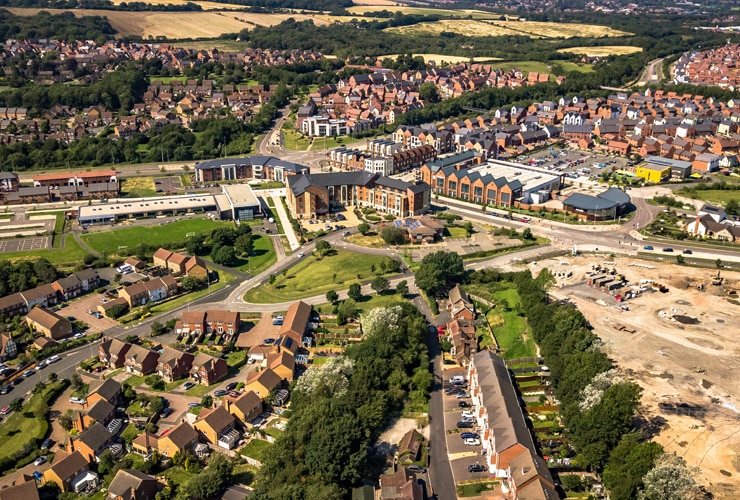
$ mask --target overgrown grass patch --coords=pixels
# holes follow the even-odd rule
[[[488,319],[493,328],[494,335],[502,350],[504,359],[512,359],[536,356],[536,346],[526,320],[520,313],[520,299],[517,291],[513,287],[493,292],[493,298],[497,306],[488,312]]]
[[[155,182],[153,177],[130,177],[121,179],[120,184],[120,191],[122,196],[129,198],[149,197],[156,196]]]
[[[58,267],[72,267],[81,262],[87,253],[78,243],[71,234],[59,236],[62,242],[61,248],[57,248],[41,250],[34,250],[18,252],[11,252],[2,254],[3,259],[12,261],[23,260],[36,260],[42,258],[47,260],[52,264]]]

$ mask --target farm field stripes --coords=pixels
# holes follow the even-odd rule
[[[468,57],[439,54],[425,54],[413,53],[413,57],[419,56],[423,57],[426,62],[433,60],[437,63],[445,62],[454,63],[469,62],[472,58]],[[499,58],[489,57],[475,57],[471,60],[477,62],[496,61],[500,60]],[[378,56],[379,59],[390,58],[395,60],[400,54],[389,54],[391,55]]]
[[[591,47],[575,47],[560,49],[557,52],[566,53],[584,54],[590,57],[606,56],[613,55],[625,55],[643,51],[641,47],[627,46],[593,46]]]
[[[604,37],[630,36],[631,34],[604,26],[567,23],[516,21],[470,20],[441,20],[436,22],[421,23],[413,25],[390,28],[386,30],[401,33],[416,33],[439,34],[443,32],[450,32],[457,33],[467,36],[492,36],[523,35],[535,38],[569,38],[577,36],[582,37]]]

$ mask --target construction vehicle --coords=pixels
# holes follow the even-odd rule
[[[716,276],[712,276],[712,285],[717,286],[721,286],[723,281],[723,279],[720,275],[720,272],[719,269]]]

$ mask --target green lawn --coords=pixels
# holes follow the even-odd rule
[[[305,151],[308,147],[310,143],[310,139],[306,137],[300,137],[299,134],[292,130],[283,129],[283,145],[285,149],[294,150],[298,150]]]
[[[81,235],[85,243],[102,254],[109,255],[115,254],[119,247],[125,246],[134,247],[140,242],[145,242],[151,245],[160,246],[172,243],[184,242],[188,233],[207,233],[219,227],[233,227],[233,222],[223,221],[214,221],[204,218],[186,219],[154,228],[148,227],[130,227]]]
[[[274,264],[277,259],[271,237],[259,234],[253,234],[254,247],[253,254],[247,259],[239,259],[246,262],[237,267],[240,271],[249,273],[253,275],[257,275]]]
[[[197,384],[184,392],[188,396],[200,397],[204,395],[211,389],[210,386],[203,385]]]
[[[127,178],[121,179],[120,186],[121,196],[130,198],[151,197],[158,195],[155,188],[155,182],[153,177],[133,177],[131,178]]]
[[[168,84],[174,81],[179,81],[184,84],[188,78],[187,76],[150,76],[148,81],[152,82],[159,81],[165,84]]]
[[[21,411],[11,414],[0,426],[0,441],[2,445],[0,449],[0,460],[18,454],[27,455],[26,450],[30,453],[35,452],[35,447],[47,434],[49,426],[45,410],[48,406],[49,400],[59,391],[63,390],[64,384],[58,382],[53,385],[48,386],[42,393],[34,395],[24,403]],[[25,457],[16,456],[19,462]],[[14,398],[20,395],[15,395]]]
[[[500,61],[496,63],[496,67],[506,70],[514,69],[518,69],[526,73],[532,72],[545,73],[550,73],[550,68],[547,63],[536,61]]]
[[[493,327],[494,334],[503,352],[504,359],[511,359],[536,356],[536,346],[525,318],[517,314],[517,310],[520,305],[520,298],[515,288],[509,288],[492,293],[497,306],[489,312],[488,318]],[[499,318],[503,320],[503,325],[494,326],[500,322]]]
[[[252,189],[256,190],[265,189],[277,189],[285,187],[284,183],[277,181],[268,181],[257,184],[251,184]]]
[[[444,230],[444,236],[452,238],[466,238],[467,234],[465,228],[460,226],[447,226]]]
[[[21,260],[36,260],[40,258],[44,258],[57,267],[71,267],[81,262],[87,253],[77,242],[72,235],[67,234],[63,236],[64,240],[64,247],[45,250],[34,250],[22,252],[14,252],[1,254],[3,259],[12,261]]]
[[[392,287],[389,291],[382,295],[377,295],[374,291],[372,295],[364,295],[357,303],[358,308],[364,311],[368,311],[377,308],[384,308],[407,302],[407,300],[392,292]],[[323,313],[330,314],[333,308],[329,302],[315,306],[315,309]]]
[[[371,255],[366,255],[339,249],[334,249],[334,254],[318,259],[314,255],[307,256],[299,263],[288,271],[286,275],[278,274],[273,284],[266,283],[250,290],[245,295],[245,301],[256,303],[272,303],[288,301],[323,294],[330,290],[343,290],[348,288],[351,283],[372,278],[374,274],[371,270],[372,264],[379,270],[379,264],[386,257]]]
[[[173,483],[174,485],[179,486],[185,484],[189,479],[196,474],[189,472],[178,466],[173,466],[160,474],[165,477]]]
[[[129,443],[135,439],[139,434],[139,432],[136,427],[133,423],[129,423],[129,424],[122,433],[121,436],[125,441],[127,443]]]
[[[593,66],[588,64],[579,63],[575,63],[570,61],[556,61],[556,63],[560,65],[567,72],[577,71],[585,73],[589,73],[594,72]]]
[[[253,439],[252,441],[239,451],[239,454],[253,458],[257,460],[262,461],[267,450],[271,448],[273,445],[264,440],[258,439]]]
[[[343,136],[321,137],[315,137],[312,150],[323,149],[332,149],[337,148],[356,141],[350,137],[350,136]]]

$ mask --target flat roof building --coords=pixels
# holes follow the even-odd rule
[[[166,215],[176,215],[197,212],[214,211],[218,208],[213,195],[183,195],[181,196],[155,197],[133,201],[123,200],[115,203],[95,204],[80,207],[78,217],[81,224],[111,224],[119,220],[141,217],[150,217]]]
[[[231,212],[228,217],[236,221],[245,220],[251,220],[255,218],[259,218],[264,215],[262,211],[261,204],[251,188],[248,184],[235,184],[233,185],[226,185],[222,186],[222,190],[227,199]]]

